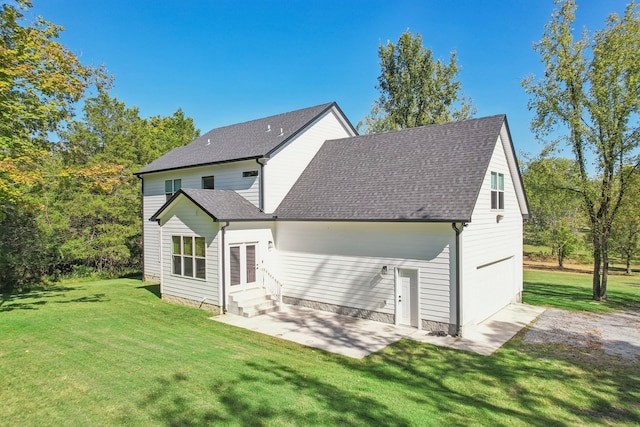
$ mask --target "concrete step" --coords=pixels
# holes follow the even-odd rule
[[[242,303],[242,302],[258,298],[264,299],[266,296],[265,290],[261,288],[253,289],[234,293],[229,294],[230,299],[237,302]]]
[[[279,310],[279,307],[275,304],[268,305],[264,304],[262,305],[253,307],[243,308],[241,311],[241,315],[246,318],[254,317],[272,312]]]
[[[230,313],[246,317],[252,317],[278,310],[279,308],[274,299],[267,295],[266,294],[264,289],[260,288],[248,290],[230,294],[230,300],[227,309]]]
[[[260,304],[266,302],[272,302],[272,300],[263,294],[262,296],[245,299],[232,301],[240,306],[251,306]]]

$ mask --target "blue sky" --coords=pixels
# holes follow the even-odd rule
[[[519,82],[528,74],[539,74],[542,68],[531,43],[538,40],[555,7],[552,0],[445,0],[403,1],[266,0],[262,1],[198,0],[33,0],[34,6],[29,15],[39,15],[66,28],[59,40],[80,57],[83,64],[104,64],[116,80],[111,94],[131,106],[137,106],[142,116],[169,115],[181,107],[203,133],[213,128],[332,101],[336,101],[354,125],[364,118],[377,96],[378,45],[389,41],[396,42],[404,30],[422,34],[425,47],[432,50],[435,57],[448,61],[450,52],[456,50],[462,71],[459,75],[465,94],[473,99],[478,117],[506,113],[517,153],[538,153],[542,146],[528,130],[532,116],[527,107],[528,98]],[[623,13],[627,0],[578,0],[577,27],[587,26],[591,30],[603,28],[610,12]]]

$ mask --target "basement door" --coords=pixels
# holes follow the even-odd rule
[[[418,271],[410,269],[398,269],[396,276],[396,323],[400,325],[405,325],[415,327],[419,327],[418,298],[419,300],[418,289]]]

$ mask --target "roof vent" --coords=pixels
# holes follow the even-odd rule
[[[269,125],[267,125],[267,129],[266,132],[270,132],[271,130],[271,126]]]
[[[209,146],[211,144],[210,139],[207,139],[207,144],[205,145]]]
[[[283,128],[280,128],[280,131],[279,136],[283,136]]]

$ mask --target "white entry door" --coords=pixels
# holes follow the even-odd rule
[[[257,243],[242,243],[238,244],[233,244],[229,245],[229,264],[228,268],[229,274],[229,284],[231,287],[231,292],[251,288],[257,286]]]
[[[396,312],[397,324],[404,325],[415,327],[419,327],[418,302],[418,285],[417,270],[402,269],[398,269],[397,275],[396,287],[397,307]]]

